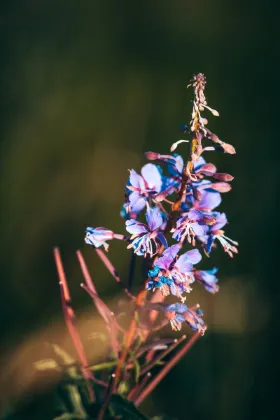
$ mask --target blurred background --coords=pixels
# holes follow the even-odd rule
[[[220,118],[209,117],[209,128],[223,140],[236,146],[237,155],[208,155],[221,171],[235,175],[232,192],[225,195],[221,209],[227,213],[230,223],[227,228],[227,235],[240,242],[240,254],[232,261],[219,249],[213,253],[211,263],[218,266],[221,290],[217,296],[208,295],[199,285],[189,299],[190,303],[200,302],[210,329],[141,407],[147,416],[165,413],[178,419],[218,419],[236,420],[269,418],[276,409],[278,381],[279,295],[279,278],[274,269],[278,220],[276,206],[279,166],[277,154],[278,62],[277,42],[278,14],[270,3],[219,0],[191,2],[185,0],[132,2],[128,1],[15,1],[1,0],[0,76],[1,80],[1,216],[0,371],[0,399],[3,407],[11,407],[19,401],[24,404],[35,396],[47,412],[49,405],[44,396],[50,392],[55,381],[38,381],[32,370],[33,361],[46,357],[46,342],[58,342],[71,349],[62,315],[57,278],[52,254],[54,245],[60,247],[81,329],[91,361],[102,359],[102,351],[89,340],[90,333],[101,328],[88,296],[80,289],[81,276],[75,254],[76,248],[83,251],[101,296],[110,303],[121,291],[83,240],[86,226],[105,226],[119,233],[124,232],[124,222],[119,216],[129,169],[139,170],[145,162],[143,152],[149,150],[167,154],[172,143],[182,137],[178,126],[189,121],[191,92],[185,88],[193,73],[202,72],[208,77],[207,96],[209,105],[220,112]],[[125,279],[128,255],[122,243],[111,243],[111,259]],[[41,418],[35,408],[28,418]]]

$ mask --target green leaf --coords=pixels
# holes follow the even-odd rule
[[[73,385],[67,385],[66,388],[69,393],[71,401],[74,411],[74,413],[79,415],[80,416],[84,416],[81,418],[86,418],[86,413],[83,406],[81,398],[81,395],[77,386]]]
[[[61,370],[60,367],[57,362],[53,359],[43,359],[34,363],[34,366],[36,370],[44,371],[45,370]]]
[[[79,376],[77,372],[77,367],[75,366],[76,360],[71,356],[63,349],[58,345],[56,344],[51,345],[53,346],[54,351],[59,358],[62,359],[64,365],[70,377],[74,378],[78,378]],[[69,367],[67,366],[70,365]]]
[[[109,419],[118,417],[118,419],[123,420],[148,420],[134,405],[132,402],[127,400],[119,395],[115,394],[114,394],[111,399],[110,406],[109,404],[109,409],[112,414],[112,417],[106,417]]]
[[[65,413],[59,416],[54,418],[53,420],[84,420],[89,417],[86,417],[81,415],[70,413]]]
[[[137,384],[139,381],[141,368],[139,363],[138,360],[135,359],[134,361],[135,371],[135,380]]]
[[[116,366],[117,362],[118,361],[113,361],[109,362],[106,362],[95,365],[92,365],[88,367],[93,371],[97,371],[105,369],[110,369]]]

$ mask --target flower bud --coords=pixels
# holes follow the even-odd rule
[[[230,184],[224,182],[221,182],[217,183],[213,183],[209,185],[209,189],[210,188],[216,191],[223,193],[230,191],[232,187],[231,186]]]
[[[227,143],[223,142],[222,141],[221,146],[223,149],[224,153],[233,154],[235,154],[236,153],[235,148],[231,145]]]
[[[219,180],[222,181],[229,182],[233,180],[235,178],[231,175],[226,173],[217,173],[213,175],[214,178]]]
[[[145,152],[145,157],[149,160],[155,160],[159,159],[160,155],[160,154],[150,151],[149,152]]]

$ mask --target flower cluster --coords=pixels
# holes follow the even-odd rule
[[[216,266],[206,270],[200,266],[204,257],[209,257],[215,248],[222,248],[231,258],[238,252],[237,243],[225,235],[226,214],[217,210],[221,203],[223,194],[230,191],[233,177],[226,173],[219,173],[216,166],[201,155],[215,151],[230,154],[236,153],[233,146],[222,141],[207,128],[208,120],[201,112],[206,111],[218,116],[218,112],[208,106],[205,94],[206,80],[204,74],[195,74],[189,85],[194,92],[190,122],[182,125],[181,130],[188,138],[175,141],[166,155],[150,151],[145,153],[147,160],[152,161],[145,164],[139,172],[131,169],[125,188],[125,198],[121,211],[127,234],[118,233],[105,227],[86,227],[85,243],[90,245],[115,280],[125,289],[126,300],[118,300],[114,311],[102,300],[98,293],[82,253],[77,250],[77,255],[84,281],[80,286],[87,292],[104,324],[102,339],[106,343],[108,356],[105,362],[93,365],[88,361],[77,326],[69,288],[59,249],[54,248],[54,257],[57,269],[64,319],[77,354],[77,363],[69,363],[69,356],[56,345],[52,352],[59,361],[51,360],[51,364],[62,370],[65,397],[60,406],[70,407],[60,418],[73,418],[79,412],[83,418],[125,418],[142,418],[137,408],[207,329],[200,306],[191,304],[187,297],[197,283],[203,286],[207,292],[215,293],[219,290]],[[108,257],[110,241],[117,239],[126,245],[130,252],[127,281],[123,280]],[[172,330],[179,331],[186,325],[194,331],[189,340],[185,334],[175,339],[151,335],[170,323]],[[143,279],[140,290],[135,297],[132,287],[138,258],[142,259],[142,271]],[[188,144],[186,153],[180,155],[175,152],[178,146]],[[156,375],[150,375],[153,368],[159,369],[162,360],[164,365]],[[123,322],[125,312],[130,322]],[[73,399],[73,408],[68,404]],[[122,305],[125,301],[124,311]]]
[[[183,126],[183,133],[189,136],[189,139],[179,140],[171,145],[171,154],[161,154],[149,151],[145,154],[147,159],[156,163],[145,163],[139,174],[132,168],[126,186],[126,201],[122,208],[121,214],[125,219],[126,230],[132,236],[128,238],[104,228],[87,228],[86,242],[95,247],[103,246],[108,251],[107,241],[113,239],[123,239],[129,241],[127,248],[132,248],[135,254],[144,258],[149,257],[150,266],[143,286],[149,291],[159,291],[164,297],[170,294],[179,298],[180,302],[158,307],[170,321],[172,329],[181,329],[181,322],[186,322],[190,327],[203,333],[206,328],[201,318],[202,313],[201,309],[190,309],[185,305],[186,295],[191,292],[194,281],[202,284],[208,292],[215,293],[219,290],[216,267],[206,270],[195,267],[202,259],[202,254],[209,256],[214,248],[219,244],[231,258],[237,253],[237,242],[227,237],[223,229],[227,222],[226,214],[216,210],[222,200],[222,194],[230,191],[233,177],[226,173],[219,173],[215,165],[205,160],[202,153],[216,151],[233,155],[235,151],[233,146],[222,141],[207,128],[208,120],[201,112],[208,111],[215,116],[219,115],[217,111],[208,106],[205,95],[206,77],[200,73],[193,76],[188,87],[193,87],[194,93],[190,123]],[[189,142],[186,159],[177,153],[173,153],[179,144]],[[144,212],[146,223],[142,221]]]

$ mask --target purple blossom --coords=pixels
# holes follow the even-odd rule
[[[86,230],[85,242],[90,245],[94,246],[96,248],[100,248],[98,247],[104,246],[105,250],[108,251],[109,245],[105,242],[114,238],[114,232],[103,227],[99,227],[95,228],[91,227],[87,227]]]
[[[163,222],[163,220],[160,209],[157,207],[147,209],[146,215],[147,225],[133,219],[126,221],[126,228],[129,233],[132,234],[131,238],[132,243],[128,245],[128,248],[134,248],[134,252],[139,256],[146,255],[154,256],[158,252],[162,243],[167,249],[167,242],[163,234],[159,230]]]
[[[201,259],[201,255],[197,249],[193,249],[183,254],[175,261],[177,254],[181,247],[179,244],[175,244],[165,250],[160,258],[155,262],[153,270],[150,270],[148,274],[152,279],[146,286],[149,289],[160,288],[163,295],[168,295],[170,292],[184,301],[186,299],[181,295],[186,292],[188,293],[192,290],[190,284],[194,282],[193,265],[198,263]]]
[[[198,305],[194,308],[188,308],[185,304],[179,303],[169,305],[165,306],[164,305],[163,309],[166,313],[166,315],[170,322],[171,326],[173,330],[181,330],[182,323],[186,322],[193,330],[198,331],[203,335],[207,327],[206,326],[202,318],[203,312]]]
[[[217,273],[218,269],[215,267],[209,270],[196,270],[194,271],[194,275],[195,279],[203,285],[207,291],[214,294],[215,293],[219,291],[219,287],[217,284],[218,280],[216,276],[214,275]]]
[[[207,223],[212,222],[212,220],[205,218],[203,212],[193,209],[186,214],[179,218],[176,224],[176,229],[175,229],[172,237],[177,241],[183,243],[186,238],[189,243],[195,244],[195,238],[198,237],[203,236],[207,233],[208,229]]]
[[[162,183],[161,173],[158,167],[154,164],[148,163],[141,168],[141,175],[137,174],[137,173],[133,168],[130,172],[129,183],[126,188],[131,192],[129,196],[129,203],[130,211],[138,213],[145,207],[147,199],[154,196],[161,191]]]
[[[193,267],[203,258],[198,249],[194,248],[179,255],[182,246],[187,242],[194,247],[198,239],[207,256],[218,241],[232,258],[237,251],[237,243],[226,236],[223,229],[227,221],[225,214],[216,211],[222,200],[222,194],[230,190],[233,177],[226,173],[218,173],[215,165],[202,157],[202,152],[217,150],[231,154],[236,152],[232,146],[223,142],[207,128],[208,121],[201,112],[207,110],[217,117],[219,113],[208,106],[204,93],[206,77],[200,73],[193,77],[190,84],[194,89],[194,99],[192,103],[192,114],[190,123],[182,128],[184,134],[188,134],[189,138],[176,141],[171,145],[170,154],[161,154],[147,151],[146,156],[150,161],[157,161],[166,165],[166,174],[158,164],[149,163],[143,166],[140,175],[132,168],[126,187],[125,203],[120,213],[126,221],[126,229],[131,235],[130,239],[104,228],[87,228],[85,241],[93,246],[108,249],[107,241],[114,238],[130,240],[128,248],[132,248],[135,254],[140,256],[150,256],[152,267],[148,272],[148,279],[145,283],[148,290],[159,289],[164,297],[171,294],[180,299],[181,303],[146,302],[146,306],[163,311],[170,321],[172,329],[180,330],[184,321],[193,329],[203,334],[206,327],[201,317],[203,313],[197,306],[189,308],[185,305],[185,293],[189,293],[195,280],[203,285],[208,292],[215,293],[219,290],[216,268],[201,270]],[[173,152],[177,147],[189,142],[187,158]],[[147,206],[146,223],[138,221],[139,213]],[[177,243],[169,247],[165,237],[169,233]],[[131,260],[129,273],[133,272],[135,256]],[[206,138],[215,144],[210,146],[204,144]],[[175,197],[165,198],[173,193]],[[170,211],[166,208],[171,205]],[[151,203],[156,206],[151,208]]]
[[[224,235],[224,230],[220,229],[224,227],[227,222],[226,214],[217,212],[214,214],[216,221],[209,229],[208,234],[204,238],[205,246],[205,250],[208,255],[211,251],[214,244],[215,240],[219,241],[223,247],[225,252],[232,258],[234,253],[238,253],[237,247],[239,243],[231,239]]]
[[[169,176],[162,176],[162,187],[160,193],[156,196],[156,200],[160,201],[169,195],[179,190],[181,184],[182,178],[182,174],[184,166],[184,162],[181,156],[176,154],[170,155],[163,155],[153,152],[146,152],[146,157],[151,160],[157,160],[161,162],[167,163],[167,169],[169,173]]]

